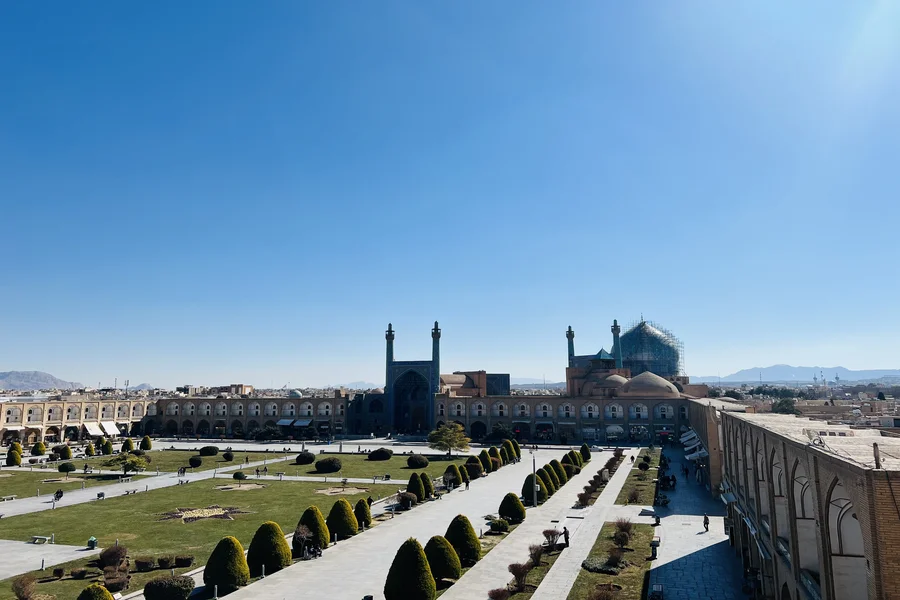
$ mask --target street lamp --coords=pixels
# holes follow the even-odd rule
[[[538,505],[538,492],[540,488],[537,478],[536,473],[536,457],[534,449],[530,449],[529,451],[532,456],[533,460],[533,505],[536,509]]]

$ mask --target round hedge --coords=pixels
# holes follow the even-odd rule
[[[561,486],[568,482],[568,477],[565,470],[562,465],[557,459],[553,459],[550,463],[551,468],[553,469],[559,479]]]
[[[76,471],[77,467],[71,462],[64,462],[60,464],[59,463],[58,467],[58,472],[67,474]]]
[[[217,446],[205,446],[200,448],[199,453],[200,456],[215,456],[218,454],[219,450]]]
[[[480,464],[468,463],[465,466],[465,472],[469,480],[474,480],[480,478],[484,472],[483,468]]]
[[[317,473],[322,473],[324,474],[338,472],[342,469],[342,463],[340,459],[336,457],[330,457],[322,459],[315,462],[315,469]]]
[[[21,455],[24,453],[23,448],[23,446],[17,441],[13,441],[10,445],[8,451],[14,451]]]
[[[425,488],[418,473],[413,473],[409,479],[406,491],[415,495],[418,502],[422,502],[425,498]]]
[[[195,586],[193,578],[185,576],[163,576],[151,580],[146,583],[144,587],[143,593],[146,600],[187,600],[190,596]]]
[[[451,485],[458,486],[464,482],[462,475],[458,466],[454,463],[449,465],[445,470],[444,475],[444,479],[446,484]]]
[[[306,465],[311,464],[315,462],[315,455],[308,451],[303,451],[299,453],[294,462],[299,465]]]
[[[429,463],[428,459],[424,456],[420,454],[412,454],[407,459],[407,466],[414,469],[419,468],[423,468],[428,467]]]
[[[46,445],[42,442],[37,442],[32,446],[31,451],[31,456],[43,456],[46,452]]]
[[[393,451],[387,448],[379,448],[367,454],[367,459],[371,461],[385,461],[390,459],[393,455]]]
[[[122,445],[121,452],[125,453],[126,452],[130,452],[134,450],[134,446],[133,442],[130,438],[126,438],[123,443]]]
[[[434,488],[433,483],[430,477],[427,473],[424,472],[420,474],[420,480],[423,485],[425,494],[425,498],[431,498],[434,494]]]
[[[500,518],[502,519],[494,519],[490,521],[490,528],[491,532],[498,533],[507,533],[509,530],[509,523],[507,520]]]
[[[247,555],[247,562],[251,578],[262,576],[264,566],[266,576],[291,565],[291,550],[286,541],[283,531],[277,523],[268,520],[260,526],[255,533],[250,544]]]
[[[460,578],[462,569],[459,557],[453,547],[445,537],[439,535],[431,536],[424,549],[424,552],[431,570],[434,580],[451,579],[455,580]]]
[[[547,473],[552,483],[554,488],[558,491],[561,486],[561,483],[555,471],[552,466],[548,463],[547,465],[544,465],[543,470]]]
[[[53,450],[62,460],[72,460],[72,452],[71,448],[67,445],[56,446]]]
[[[536,481],[539,488],[537,495],[538,504],[547,501],[548,494],[546,486],[540,478],[535,478],[534,474],[528,474],[523,485],[522,494],[525,502],[530,506],[534,504],[535,487]]]
[[[6,461],[6,466],[20,466],[22,461],[20,453],[12,450],[7,452]]]
[[[208,560],[203,575],[204,584],[210,588],[214,585],[218,585],[220,593],[227,593],[235,590],[242,586],[248,585],[250,577],[249,568],[242,546],[238,540],[230,535],[219,541]]]
[[[372,522],[372,518],[369,505],[366,499],[360,498],[354,507],[354,515],[357,519],[357,523],[361,526],[370,527]]]
[[[199,468],[202,464],[202,458],[199,456],[194,456],[190,457],[188,462],[189,462],[190,467],[195,468]]]
[[[142,439],[140,443],[140,449],[146,451],[152,450],[152,442],[149,436],[145,435]]]
[[[509,492],[504,497],[499,507],[498,513],[500,517],[511,523],[521,523],[526,517],[526,509],[517,495],[513,492]]]
[[[436,583],[423,549],[417,540],[410,537],[398,550],[392,563],[385,582],[384,591],[385,600],[434,600],[436,593]]]
[[[307,527],[312,534],[311,543],[313,547],[317,546],[323,549],[327,548],[331,538],[329,529],[321,512],[316,506],[311,506],[304,511],[297,525],[303,525]],[[298,539],[294,537],[294,542],[293,549],[296,556],[302,555],[302,550]]]
[[[227,451],[222,454],[224,461],[229,462],[233,461],[234,457],[234,453],[230,451]]]
[[[329,531],[332,536],[337,535],[339,539],[345,539],[353,536],[357,534],[359,526],[352,507],[348,501],[344,498],[339,498],[333,505],[327,518],[326,523]]]
[[[459,557],[461,564],[465,567],[470,567],[477,563],[481,557],[481,544],[468,518],[464,515],[460,514],[455,517],[451,522],[444,536],[453,547]]]
[[[489,455],[487,449],[482,449],[478,456],[479,461],[481,462],[482,468],[485,473],[489,473],[492,471],[492,467]]]
[[[98,583],[93,584],[88,586],[78,595],[77,600],[114,600],[112,594],[104,587]]]
[[[580,449],[580,453],[582,458],[584,462],[589,462],[591,459],[591,452],[589,446],[585,443],[583,443]]]

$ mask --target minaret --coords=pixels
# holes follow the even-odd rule
[[[432,332],[433,345],[432,362],[432,393],[440,393],[440,343],[441,331],[436,320]]]
[[[623,368],[622,350],[620,343],[620,327],[615,319],[611,329],[613,336],[614,344],[614,352],[616,368],[619,369]]]
[[[574,349],[574,332],[571,326],[569,326],[566,335],[568,342],[568,366],[572,367],[573,359],[575,354]]]
[[[386,344],[386,367],[385,388],[384,386],[385,393],[389,395],[392,387],[391,372],[392,364],[394,360],[394,356],[393,343],[395,338],[391,323],[389,323],[388,328],[385,334]]]

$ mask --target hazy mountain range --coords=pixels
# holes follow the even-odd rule
[[[720,381],[724,383],[755,382],[787,382],[807,382],[812,383],[815,376],[820,382],[822,373],[828,381],[834,381],[837,374],[841,382],[865,381],[886,378],[900,378],[900,369],[856,370],[847,369],[843,367],[795,366],[780,364],[767,367],[757,367],[749,369],[744,369],[737,372],[720,378],[716,376],[691,377],[691,381],[699,383],[703,382],[712,383]]]
[[[76,389],[84,386],[81,383],[65,381],[57,378],[47,373],[38,371],[11,371],[9,372],[0,372],[0,389],[23,391],[39,390],[44,389]]]

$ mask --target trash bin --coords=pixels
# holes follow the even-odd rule
[[[87,548],[92,550],[97,548],[98,542],[97,538],[93,536],[91,536],[87,542]]]

